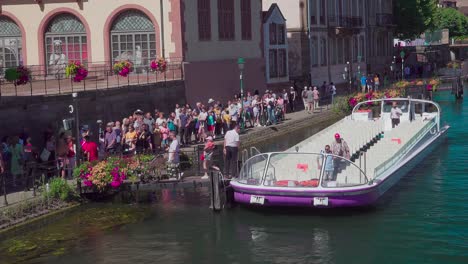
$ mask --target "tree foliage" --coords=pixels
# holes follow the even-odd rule
[[[394,5],[394,11],[395,19],[397,24],[396,33],[397,37],[401,39],[411,39],[434,27],[434,20],[435,14],[437,10],[436,0],[395,0]]]
[[[435,17],[435,24],[434,22],[435,29],[449,29],[450,37],[468,36],[468,18],[462,13],[455,9],[451,8],[438,8]]]

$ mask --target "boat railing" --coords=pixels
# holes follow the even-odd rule
[[[428,133],[434,133],[431,131],[439,132],[438,127],[435,131],[438,122],[435,120],[431,120],[410,139],[403,146],[394,156],[375,168],[374,173],[374,178],[378,178],[380,176],[388,169],[397,163],[403,157],[408,154],[409,151]]]
[[[243,165],[238,180],[239,183],[250,185],[261,185],[273,187],[319,187],[320,185],[325,188],[344,187],[353,187],[367,184],[369,181],[364,171],[353,162],[342,157],[326,153],[309,153],[287,152],[280,152],[278,153],[265,153],[254,156],[247,160]]]
[[[437,113],[435,122],[437,126],[437,131],[440,131],[440,123],[441,109],[439,105],[435,102],[427,100],[418,99],[414,99],[409,97],[407,98],[388,98],[369,100],[357,103],[353,108],[351,116],[351,119],[354,119],[353,114],[360,109],[360,107],[364,105],[368,105],[370,103],[381,103],[381,113],[379,114],[382,114],[384,108],[384,104],[387,103],[396,101],[397,102],[405,101],[409,102],[409,107],[412,107],[413,103],[426,104],[430,104],[434,106],[437,110]],[[409,109],[408,111],[413,111]]]

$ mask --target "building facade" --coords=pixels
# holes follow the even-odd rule
[[[265,89],[264,64],[262,49],[262,9],[261,0],[161,0],[157,1],[143,0],[30,0],[21,1],[2,0],[0,4],[0,68],[28,65],[37,73],[53,78],[51,73],[72,61],[79,61],[91,68],[110,68],[115,61],[128,60],[132,62],[135,72],[145,72],[152,60],[163,57],[170,62],[180,62],[184,64],[184,77],[186,81],[186,96],[191,102],[204,99],[211,93],[212,97],[221,97],[229,95],[239,90],[239,72],[237,61],[239,57],[245,58],[244,81],[247,89]]]
[[[344,77],[345,68],[351,72],[356,79],[358,74],[379,73],[383,74],[387,66],[391,64],[393,53],[393,31],[392,0],[264,0],[264,9],[272,3],[276,1],[287,20],[289,52],[289,71],[291,78],[298,78],[307,74],[309,81],[314,84],[320,84],[324,81],[338,83],[347,82]]]
[[[287,36],[286,31],[286,21],[277,4],[272,4],[268,10],[269,11],[264,12],[263,19],[263,29],[265,64],[266,64],[265,71],[266,81],[268,85],[274,84],[289,83],[288,58],[288,43],[286,40]]]

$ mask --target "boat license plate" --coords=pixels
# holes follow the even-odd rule
[[[328,206],[328,197],[314,197],[313,205],[316,206]]]
[[[264,203],[265,198],[266,197],[262,196],[251,195],[250,199],[250,203],[253,204],[258,204],[263,205]]]

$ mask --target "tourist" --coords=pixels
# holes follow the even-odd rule
[[[210,136],[213,138],[215,138],[215,131],[216,117],[214,112],[212,108],[210,106],[210,110],[208,111],[208,115],[207,122],[206,120],[207,126],[208,136]]]
[[[162,127],[162,124],[167,121],[166,120],[164,117],[164,113],[162,112],[157,113],[159,114],[158,118],[156,119],[155,123],[157,127]]]
[[[267,104],[268,122],[270,124],[276,124],[275,111],[275,100],[272,95],[273,94],[268,93],[267,96],[267,98],[265,100],[266,106]]]
[[[260,126],[259,117],[260,111],[260,107],[261,101],[259,99],[258,95],[255,95],[253,101],[252,99],[252,103],[253,109],[252,108],[254,122],[254,126]]]
[[[342,139],[339,133],[336,133],[335,136],[335,140],[332,144],[332,153],[337,156],[342,157],[349,160],[350,158],[350,150],[347,144],[343,138]]]
[[[180,156],[179,158],[180,152],[180,146],[175,133],[174,132],[170,132],[169,137],[171,141],[172,139],[170,146],[169,144],[168,153],[168,166],[170,171],[171,169],[171,174],[174,175],[174,170],[177,176],[178,171],[180,160]]]
[[[375,74],[374,79],[374,91],[378,91],[379,89],[380,83],[380,79],[378,74]]]
[[[121,151],[122,133],[122,128],[120,121],[116,121],[114,126],[113,129],[116,134],[116,144],[115,142],[117,152],[119,152]]]
[[[362,93],[365,93],[366,91],[367,83],[367,79],[364,73],[361,77],[360,81],[361,83],[361,89]]]
[[[317,109],[318,111],[319,105],[319,99],[320,99],[319,97],[320,93],[317,89],[317,87],[314,87],[313,94],[313,98],[314,102],[313,109],[314,113]]]
[[[204,177],[203,175],[202,179],[208,179],[208,171],[210,167],[212,162],[212,158],[214,151],[215,146],[213,142],[213,138],[211,136],[207,136],[207,141],[204,147],[203,158],[203,168],[205,172]]]
[[[20,144],[18,136],[14,136],[9,138],[9,149],[11,154],[10,167],[10,172],[13,177],[13,186],[16,186],[16,180],[20,180],[19,179],[23,174],[23,165],[22,167],[24,153],[23,152],[23,146]]]
[[[334,98],[337,92],[336,86],[335,86],[333,82],[331,82],[330,85],[331,100],[331,104],[335,103],[334,102]]]
[[[66,139],[67,141],[65,132],[62,132],[59,136],[59,138],[57,144],[57,151],[56,149],[57,157],[59,174],[60,174],[62,178],[65,178],[65,165],[67,158],[69,148],[68,150]]]
[[[310,115],[311,111],[312,111],[316,110],[314,108],[314,93],[312,89],[312,87],[309,87],[306,94],[307,96],[307,105],[308,105],[307,109],[308,109],[307,111]],[[314,87],[314,90],[316,90],[316,87]]]
[[[400,118],[402,114],[403,114],[401,109],[397,106],[397,102],[393,102],[391,112],[390,110],[390,115],[392,124],[392,128],[395,128],[395,126],[398,126],[400,122]]]
[[[143,120],[143,123],[147,125],[149,130],[149,131],[153,131],[154,129],[155,120],[153,118],[150,112],[147,112]]]
[[[240,143],[239,136],[240,129],[239,126],[235,126],[233,129],[228,131],[225,136],[224,141],[224,147],[223,152],[225,156],[225,174],[228,178],[237,176],[238,156],[238,152]]]
[[[308,107],[307,96],[308,88],[309,87],[305,86],[303,91],[302,91],[301,95],[303,102],[305,111],[309,111]]]
[[[153,135],[152,140],[154,152],[155,151],[161,150],[162,141],[162,137],[160,128],[156,123],[153,130]]]
[[[186,142],[186,136],[185,136],[187,128],[186,129],[188,119],[189,117],[187,116],[185,108],[181,108],[180,111],[179,117],[179,121],[178,126],[179,124],[178,132],[180,140],[181,145],[185,145],[189,144]]]
[[[76,155],[75,151],[74,140],[71,136],[67,136],[66,141],[68,152],[67,150],[66,161],[66,166],[67,172],[66,177],[67,179],[71,179],[73,175],[73,170],[75,166],[76,162]]]
[[[163,122],[161,127],[159,129],[161,136],[162,141],[161,142],[161,148],[164,149],[168,146],[168,142],[170,130],[169,129],[166,122]]]
[[[53,134],[48,134],[47,136],[45,150],[47,150],[49,153],[48,158],[42,161],[46,161],[50,162],[55,161],[56,157],[56,143],[55,136],[51,135]],[[42,155],[41,156],[42,158]]]
[[[295,111],[296,92],[294,88],[292,87],[290,87],[289,98],[288,100],[290,108],[290,111],[293,112]]]
[[[84,142],[82,145],[82,149],[84,156],[84,160],[90,162],[92,162],[98,160],[98,150],[99,152],[98,145],[94,142],[90,141],[90,137],[91,136],[87,135],[85,136],[84,137]]]
[[[207,113],[205,108],[203,106],[198,117],[199,126],[197,131],[198,135],[199,143],[205,143],[206,133],[207,127],[207,123],[208,113]]]
[[[117,137],[115,131],[113,130],[112,123],[108,123],[106,129],[106,133],[104,139],[104,148],[107,155],[111,155],[115,154],[116,148],[116,141]]]
[[[283,112],[285,113],[287,112],[287,108],[290,102],[289,101],[289,94],[290,93],[286,92],[286,89],[283,89],[282,97],[284,101],[284,107]]]
[[[321,151],[322,156],[317,158],[318,168],[319,170],[323,168],[319,162],[320,157],[325,162],[324,167],[324,176],[323,180],[326,181],[332,181],[333,179],[333,175],[334,169],[332,152],[329,144],[325,146],[325,151]]]
[[[148,125],[144,124],[143,123],[142,128],[139,132],[137,132],[136,148],[136,152],[139,153],[146,153],[150,152],[153,148],[152,145],[151,134],[148,129]]]
[[[3,159],[2,153],[0,151],[0,175],[4,173],[6,170]]]

